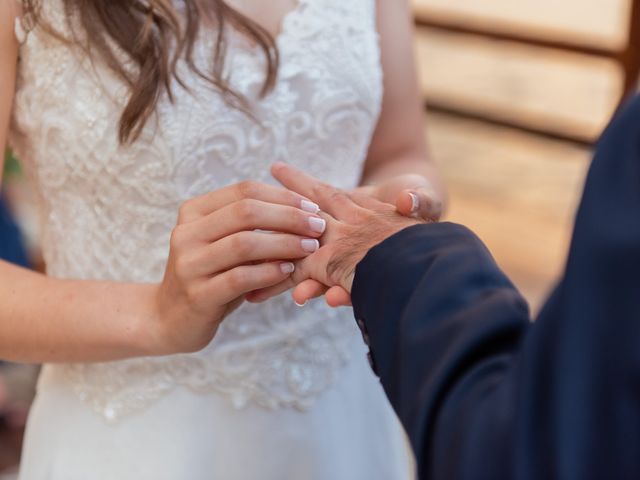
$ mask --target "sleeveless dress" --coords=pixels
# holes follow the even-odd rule
[[[356,187],[381,107],[382,79],[374,0],[300,0],[296,8],[285,16],[277,42],[282,61],[275,90],[262,100],[257,97],[264,78],[265,60],[255,47],[230,30],[227,71],[232,87],[252,100],[253,118],[225,103],[219,92],[190,72],[185,63],[177,65],[189,91],[176,84],[174,103],[163,97],[138,142],[122,147],[117,140],[118,121],[128,96],[127,88],[101,62],[92,59],[79,47],[62,43],[40,26],[30,27],[25,19],[16,24],[21,50],[10,142],[31,177],[40,201],[43,252],[50,277],[135,282],[160,282],[168,256],[169,238],[182,201],[245,179],[270,182],[269,166],[280,159],[342,188]],[[261,305],[244,305],[224,322],[213,342],[202,353],[94,364],[44,365],[28,424],[20,476],[21,480],[390,480],[412,478],[413,469],[401,428],[366,360],[364,345],[349,310],[334,311],[317,302],[299,309],[286,294]],[[61,0],[42,0],[41,18],[63,34],[69,31]],[[196,63],[205,70],[210,64],[214,42],[212,32],[202,33],[195,47]]]

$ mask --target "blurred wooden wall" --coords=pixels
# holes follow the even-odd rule
[[[634,7],[640,2],[631,0],[414,0],[417,22],[420,26],[418,36],[418,53],[421,59],[423,86],[426,95],[433,106],[471,114],[506,123],[587,142],[595,140],[615,109],[623,93],[634,85],[640,65],[640,60],[634,39],[640,30],[640,12]]]
[[[469,225],[485,240],[501,265],[523,291],[534,308],[538,308],[562,270],[569,243],[574,214],[591,156],[591,144],[597,138],[627,90],[636,83],[638,61],[632,18],[638,11],[634,0],[414,0],[418,29],[416,42],[421,85],[430,108],[426,123],[434,157],[441,166],[449,186],[451,197],[448,219]]]

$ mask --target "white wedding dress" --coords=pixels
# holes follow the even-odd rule
[[[278,160],[289,162],[339,187],[350,188],[356,186],[381,106],[382,78],[375,21],[375,0],[299,0],[298,7],[285,16],[277,42],[282,58],[276,89],[253,107],[256,120],[226,105],[218,93],[183,65],[178,66],[191,92],[176,86],[174,105],[164,97],[139,141],[124,147],[117,143],[117,125],[128,91],[103,64],[91,61],[81,50],[61,43],[39,26],[29,30],[28,19],[19,20],[16,31],[22,44],[10,142],[32,178],[39,195],[42,218],[42,242],[49,276],[65,278],[157,283],[162,277],[168,253],[168,241],[182,201],[246,178],[270,182],[269,165]],[[93,364],[45,365],[39,382],[37,396],[29,418],[20,479],[26,480],[401,480],[413,477],[413,468],[399,424],[366,360],[365,349],[350,311],[332,311],[319,302],[298,309],[287,294],[265,304],[243,306],[226,321],[210,346],[197,354]],[[237,33],[231,32],[227,68],[234,88],[254,99],[264,79],[264,57]],[[67,33],[61,0],[42,0],[42,15],[54,28]],[[210,32],[199,39],[195,57],[202,68],[210,64],[213,37]]]

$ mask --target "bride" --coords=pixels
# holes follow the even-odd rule
[[[269,164],[284,160],[342,188],[355,188],[390,203],[405,188],[420,189],[432,208],[423,214],[437,216],[443,194],[435,169],[427,158],[413,61],[410,13],[406,0],[23,0],[0,1],[0,143],[8,140],[30,176],[39,198],[46,277],[0,262],[0,359],[45,363],[27,428],[21,473],[22,480],[154,479],[293,480],[405,479],[412,476],[401,430],[366,362],[365,349],[349,311],[335,312],[316,302],[299,308],[283,295],[260,305],[249,293],[268,288],[283,289],[296,261],[317,249],[325,226],[313,202],[269,184]]]

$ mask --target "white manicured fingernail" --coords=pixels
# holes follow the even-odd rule
[[[412,204],[411,209],[411,213],[416,213],[420,207],[420,203],[419,198],[416,194],[412,193],[409,193],[410,198],[411,196]]]
[[[288,274],[286,275],[293,273],[295,270],[295,266],[293,263],[287,262],[289,263],[284,263],[280,264],[280,267],[283,274]]]
[[[307,200],[302,200],[301,203],[301,209],[304,211],[315,214],[319,212],[321,210],[320,209],[319,205]]]
[[[294,301],[295,304],[299,307],[303,307],[305,306],[307,302],[301,303],[303,304],[296,302],[298,301]]]
[[[326,229],[326,222],[324,219],[316,217],[310,217],[309,220],[310,228],[315,232],[319,233],[323,233]]]
[[[301,241],[302,249],[306,252],[312,253],[318,250],[320,246],[319,241],[316,239],[304,239]]]

